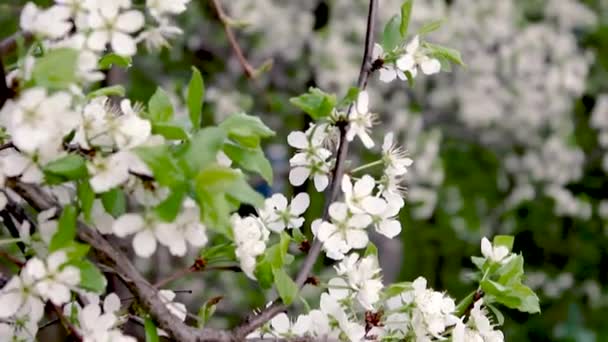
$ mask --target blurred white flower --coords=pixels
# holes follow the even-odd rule
[[[372,148],[375,144],[369,133],[373,124],[375,116],[374,114],[369,112],[369,95],[367,91],[364,90],[358,93],[358,97],[348,115],[349,129],[346,135],[346,139],[349,141],[353,140],[355,136],[358,136],[366,148]]]
[[[305,192],[301,192],[293,198],[289,206],[285,196],[281,194],[275,194],[266,200],[264,208],[259,210],[259,216],[260,218],[267,228],[275,232],[280,232],[287,228],[300,228],[304,222],[304,218],[299,216],[305,212],[309,205],[310,201],[309,195]]]

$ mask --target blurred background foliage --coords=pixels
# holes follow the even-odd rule
[[[416,162],[408,180],[409,205],[402,212],[403,231],[397,243],[377,238],[386,281],[412,280],[419,275],[425,276],[434,288],[447,290],[454,298],[460,298],[473,288],[467,276],[472,266],[468,256],[479,254],[479,238],[500,233],[516,235],[515,251],[524,254],[529,285],[539,292],[543,314],[533,316],[509,311],[504,329],[507,341],[608,341],[608,327],[604,321],[608,311],[608,201],[606,145],[602,143],[602,119],[608,121],[608,75],[608,0],[436,0],[416,2],[413,19],[416,23],[445,18],[443,29],[427,37],[460,50],[468,67],[434,79],[422,79],[411,89],[404,83],[382,84],[374,77],[372,106],[382,119],[374,133],[379,142],[387,131],[396,131]],[[255,68],[271,59],[274,67],[253,80],[246,78],[229,45],[219,19],[208,2],[193,0],[188,11],[178,19],[184,33],[162,51],[136,57],[129,71],[110,70],[105,83],[127,82],[129,98],[145,101],[159,84],[174,95],[175,108],[183,108],[183,96],[192,65],[202,70],[207,89],[204,111],[205,122],[211,123],[239,110],[259,115],[280,134],[265,147],[275,169],[275,184],[257,184],[258,189],[267,194],[278,191],[292,193],[306,189],[291,189],[286,179],[290,152],[284,143],[287,132],[305,129],[309,119],[288,103],[290,99],[313,85],[343,95],[356,80],[362,44],[366,1],[358,0],[226,0],[222,2],[231,18],[243,26],[233,27],[244,53]],[[204,285],[195,274],[179,285],[193,291],[193,303],[219,295],[229,297],[218,307],[217,318],[229,325],[250,308],[263,306],[272,295],[265,294],[239,274],[205,276]],[[19,14],[24,1],[0,0],[0,37],[8,37],[17,30]],[[158,279],[180,265],[172,257],[160,255],[150,266],[149,277]],[[381,1],[383,23],[399,10],[399,1]],[[311,190],[313,197],[307,220],[320,216],[322,196]],[[360,161],[373,161],[374,155],[362,154]],[[553,89],[555,80],[562,80],[566,86]],[[560,67],[576,59],[573,69]],[[516,60],[514,68],[500,65]],[[42,6],[52,1],[35,1]]]

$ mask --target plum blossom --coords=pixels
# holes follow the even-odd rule
[[[180,14],[186,10],[186,6],[191,0],[146,0],[146,5],[149,10],[153,16],[158,17],[165,14]]]
[[[71,30],[72,26],[69,20],[71,15],[69,8],[62,6],[53,6],[46,9],[39,9],[33,2],[28,2],[24,7],[21,13],[20,21],[20,25],[23,30],[46,38],[55,39],[60,38],[65,35]]]
[[[331,152],[322,146],[327,135],[325,125],[313,125],[305,132],[295,131],[290,133],[287,138],[288,144],[299,150],[290,160],[290,164],[292,168],[289,174],[289,180],[292,185],[297,186],[302,185],[307,178],[312,177],[315,187],[318,191],[323,191],[327,186],[329,182],[330,163],[327,159],[331,157]]]
[[[303,192],[295,196],[289,205],[285,196],[281,194],[275,194],[266,200],[264,208],[259,210],[259,217],[268,229],[275,232],[280,232],[287,228],[300,228],[304,222],[304,218],[300,217],[306,210],[311,202],[308,194]]]
[[[276,337],[281,337],[285,338],[294,337],[300,337],[305,335],[310,329],[313,323],[308,315],[300,315],[295,322],[291,322],[286,313],[281,313],[276,316],[270,321],[271,330],[271,334]]]
[[[325,221],[312,225],[313,232],[318,239],[323,243],[323,248],[327,251],[327,256],[335,260],[340,260],[344,258],[344,254],[353,249],[365,248],[369,240],[367,233],[365,229],[371,222],[371,216],[364,214],[355,214],[350,211],[345,203],[341,202],[333,202],[329,208],[329,215],[331,219],[331,223]]]
[[[408,167],[413,164],[413,160],[407,156],[405,150],[398,146],[394,142],[394,134],[391,132],[385,136],[383,143],[382,148],[383,161],[385,166],[385,173],[390,175],[399,176],[405,175],[408,171]]]
[[[411,42],[405,46],[405,51],[406,53],[398,59],[397,58],[396,64],[399,69],[403,71],[407,71],[411,73],[412,77],[416,77],[418,66],[426,76],[440,72],[441,65],[438,59],[429,57],[421,47],[419,37],[415,36]]]
[[[72,303],[64,307],[64,315],[70,318],[72,310],[76,310],[78,329],[82,336],[84,341],[91,342],[104,342],[108,341],[131,342],[136,342],[135,338],[123,334],[118,327],[121,323],[118,314],[121,305],[119,297],[114,293],[109,293],[101,304],[98,296],[90,295],[86,296],[89,302],[84,308],[80,308],[77,302]]]
[[[470,341],[489,342],[504,342],[504,336],[502,332],[498,330],[494,330],[494,326],[487,317],[488,313],[483,306],[483,298],[474,303],[473,307],[470,312],[470,317],[466,324],[459,320],[456,325],[452,333],[452,340],[455,342],[466,342]]]
[[[369,135],[369,132],[373,124],[375,118],[375,114],[369,112],[369,95],[366,90],[359,92],[358,97],[351,109],[348,115],[349,129],[346,135],[346,139],[349,141],[353,140],[355,136],[358,136],[366,148],[372,148],[375,144],[373,140]]]
[[[377,232],[389,238],[393,238],[401,232],[401,224],[398,215],[404,204],[403,199],[398,195],[388,194],[384,196],[386,200],[382,211],[376,214],[370,214],[374,226]]]
[[[159,234],[159,229],[175,229],[175,224],[161,222],[153,215],[142,215],[134,213],[127,213],[116,219],[112,227],[114,234],[122,238],[130,235],[135,234],[132,244],[135,252],[138,256],[146,258],[150,257],[156,251],[157,245],[157,241],[166,237]],[[170,239],[180,239],[180,236],[171,236]],[[169,244],[174,243],[169,241],[163,241],[163,244]],[[164,227],[166,225],[171,227]]]
[[[389,83],[397,78],[401,80],[408,80],[405,74],[402,70],[398,69],[394,63],[388,63],[384,62],[381,68],[378,70],[379,74],[379,79],[383,82]],[[385,53],[382,46],[376,43],[373,49],[372,59],[375,61],[380,60],[384,61]]]
[[[102,193],[107,191],[126,182],[129,177],[129,165],[125,153],[119,152],[120,153],[113,154],[106,158],[101,156],[94,158],[87,166],[89,172],[92,176],[90,182],[91,186],[96,193]]]
[[[187,249],[187,243],[195,247],[202,247],[207,243],[208,239],[206,233],[206,226],[200,222],[200,210],[190,198],[184,201],[182,210],[176,218],[174,224],[168,225],[164,224],[159,226],[156,233],[159,238],[160,243],[168,247],[172,255],[181,256],[185,256]]]
[[[337,339],[342,332],[349,341],[362,341],[365,335],[365,327],[362,325],[350,319],[345,310],[336,298],[327,293],[322,293],[320,300],[320,309],[311,310],[309,313],[311,320],[315,324],[312,324],[311,332],[314,336],[332,339]]]
[[[269,232],[258,218],[251,216],[241,218],[238,214],[232,215],[232,226],[236,248],[235,253],[240,262],[241,269],[250,279],[257,279],[253,273],[256,265],[256,257],[264,253],[269,235]]]
[[[49,300],[56,305],[61,305],[66,303],[70,300],[71,294],[71,289],[76,287],[80,281],[80,271],[76,267],[64,264],[68,261],[65,251],[56,251],[49,255],[45,261],[35,258],[30,259],[23,271],[26,277],[32,280],[35,293],[40,296],[43,300]]]
[[[509,249],[505,246],[493,246],[491,242],[485,237],[481,240],[481,250],[482,254],[485,258],[490,260],[496,263],[505,263],[509,254]]]
[[[341,299],[351,295],[356,298],[363,308],[367,310],[374,310],[373,305],[379,301],[381,291],[383,286],[380,274],[381,270],[378,265],[377,257],[373,255],[369,255],[361,258],[358,253],[352,253],[335,267],[339,278],[332,278],[329,283],[330,286],[329,293],[336,298]],[[334,289],[330,288],[333,285],[339,285]]]
[[[112,48],[117,54],[127,56],[133,56],[137,51],[135,39],[130,35],[142,29],[144,22],[144,16],[140,11],[132,10],[121,12],[119,7],[110,5],[102,6],[89,13],[88,20],[88,24],[91,30],[87,43],[92,50],[101,52],[104,51],[109,42]]]
[[[371,176],[367,175],[362,176],[361,179],[357,180],[354,185],[352,184],[349,176],[345,175],[342,180],[341,187],[344,194],[345,202],[347,204],[350,211],[357,214],[365,214],[363,213],[377,214],[382,212],[386,206],[386,202],[381,198],[373,196],[373,191],[376,185],[375,181]]]

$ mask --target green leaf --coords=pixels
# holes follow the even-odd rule
[[[184,183],[186,179],[186,177],[174,158],[166,145],[156,145],[158,146],[144,147],[139,147],[135,149],[136,154],[143,160],[152,171],[155,179],[160,185],[171,187]]]
[[[383,32],[382,41],[381,45],[385,51],[391,51],[399,45],[402,41],[400,31],[400,20],[398,15],[394,15],[389,21],[386,25]]]
[[[200,257],[204,260],[209,261],[215,259],[220,259],[225,258],[229,260],[236,260],[234,245],[231,243],[224,243],[220,244],[215,244],[212,246],[201,250]]]
[[[187,101],[187,105],[192,126],[195,131],[201,127],[201,117],[202,109],[204,98],[205,93],[204,82],[200,72],[196,67],[192,67],[192,76],[188,86]]]
[[[383,292],[384,295],[387,299],[398,295],[405,291],[408,291],[412,289],[412,287],[411,282],[401,282],[399,283],[395,283],[391,284],[384,289]]]
[[[181,210],[183,201],[186,196],[186,189],[181,187],[177,187],[172,190],[168,197],[159,204],[154,209],[155,214],[162,220],[166,222],[173,222]]]
[[[87,180],[78,182],[77,187],[77,191],[79,207],[80,211],[84,216],[85,221],[91,222],[91,212],[94,202],[95,198],[95,194],[88,181]]]
[[[32,79],[37,86],[53,89],[62,89],[67,87],[76,81],[76,67],[79,54],[77,50],[66,48],[59,48],[48,51],[43,57],[37,59],[32,71]]]
[[[505,235],[498,235],[493,238],[493,244],[495,247],[497,246],[501,246],[508,247],[506,248],[511,252],[514,244],[514,238],[513,236]]]
[[[43,170],[47,183],[52,184],[59,184],[68,181],[80,179],[89,176],[84,158],[78,155],[70,154],[66,156],[53,161],[44,166]]]
[[[315,120],[321,119],[330,115],[335,107],[336,103],[336,99],[335,95],[326,93],[317,88],[311,87],[308,92],[297,97],[290,98],[291,103],[309,115]]]
[[[409,87],[411,88],[414,87],[415,83],[415,80],[413,76],[410,71],[405,71],[404,73],[407,79]]]
[[[49,246],[49,251],[52,252],[56,251],[64,247],[69,243],[73,241],[76,236],[76,222],[78,213],[76,208],[72,205],[68,205],[64,207],[58,222],[58,226],[57,230],[51,239]]]
[[[280,242],[268,248],[265,254],[267,260],[269,261],[273,268],[281,268],[285,263],[289,245],[291,239],[286,232],[281,232]]]
[[[290,277],[283,268],[273,268],[272,272],[274,277],[274,283],[279,294],[284,304],[289,305],[293,302],[298,293],[298,288],[294,281]]]
[[[168,95],[161,87],[158,87],[156,91],[153,95],[149,100],[148,105],[148,112],[150,120],[154,123],[160,123],[167,122],[171,120],[173,116],[173,107]]]
[[[421,35],[427,34],[432,32],[435,31],[440,28],[443,22],[443,19],[439,20],[436,20],[425,24],[419,29],[418,34]]]
[[[222,296],[218,296],[212,298],[205,302],[205,304],[199,309],[198,316],[199,319],[198,324],[198,329],[202,329],[213,315],[215,311],[217,305],[223,298]]]
[[[406,37],[412,10],[413,0],[407,0],[402,4],[401,9],[401,13],[400,30],[401,38],[405,38]]]
[[[235,199],[242,203],[246,203],[251,205],[257,208],[263,207],[265,198],[260,193],[253,189],[249,183],[245,179],[241,173],[241,178],[232,184],[229,188],[227,192],[227,196],[231,198]]]
[[[259,146],[261,139],[273,136],[275,133],[269,128],[257,117],[245,114],[246,113],[238,113],[230,116],[219,125],[219,127],[225,130],[229,138],[246,147],[255,148]]]
[[[473,302],[475,295],[477,291],[473,291],[470,293],[464,298],[459,302],[455,309],[454,314],[456,317],[460,317],[465,314],[465,311],[470,307]]]
[[[345,107],[351,104],[356,101],[360,92],[360,89],[356,87],[351,87],[343,99],[341,99],[337,106],[338,107]]]
[[[534,313],[540,312],[539,300],[535,293],[528,287],[522,284],[516,284],[509,286],[504,286],[497,282],[487,279],[480,283],[481,287],[485,293],[492,296],[495,301],[513,309],[516,309],[523,312]]]
[[[263,151],[260,147],[252,148],[243,147],[235,144],[228,143],[224,145],[223,150],[228,157],[240,167],[245,170],[258,173],[271,185],[273,181],[273,171],[272,166],[266,157]]]
[[[91,92],[85,97],[89,100],[97,97],[104,96],[118,96],[122,97],[126,94],[125,88],[121,85],[114,85],[112,86],[104,87]]]
[[[228,191],[242,176],[238,171],[228,167],[213,164],[203,169],[196,178],[196,187],[207,191],[216,193]]]
[[[174,124],[168,123],[152,123],[152,133],[160,135],[170,140],[184,140],[188,138],[187,134],[182,127]]]
[[[486,261],[486,259],[482,257],[480,257],[472,256],[471,259],[472,263],[480,270],[483,270],[483,267]]]
[[[376,245],[371,242],[369,242],[364,254],[365,257],[371,255],[378,256],[378,251]]]
[[[100,196],[103,206],[107,213],[111,215],[116,218],[126,212],[126,198],[124,193],[120,188],[115,188],[111,190],[101,194]]]
[[[80,270],[80,288],[99,294],[104,293],[107,285],[107,281],[103,274],[95,264],[94,265],[91,261],[84,259],[73,261],[71,264],[76,267]]]
[[[67,256],[68,260],[73,260],[78,261],[83,259],[88,253],[90,249],[90,245],[79,243],[75,241],[69,241],[65,246],[60,249],[65,252]]]
[[[157,328],[155,324],[150,317],[146,317],[144,323],[145,337],[145,341],[148,342],[159,342],[159,338]]]
[[[299,244],[305,241],[307,241],[307,237],[303,234],[299,228],[292,228],[291,230],[292,236],[295,242]]]
[[[485,303],[485,306],[488,308],[495,318],[495,320],[498,324],[496,325],[501,326],[504,324],[504,315],[493,305]]]
[[[106,70],[110,69],[113,65],[124,68],[130,67],[132,61],[131,57],[126,56],[122,56],[115,53],[108,53],[101,58],[98,63],[98,68],[101,70]]]
[[[425,42],[424,45],[427,48],[430,55],[439,59],[444,59],[451,62],[461,66],[465,66],[459,51],[446,47],[438,45]]]
[[[222,148],[226,139],[226,133],[224,130],[217,127],[208,127],[198,131],[197,133],[193,135],[181,159],[188,167],[192,175],[193,174],[197,174],[202,168],[211,164],[211,163],[215,163],[217,154]]]
[[[268,260],[265,259],[257,263],[254,272],[256,278],[259,285],[264,289],[271,289],[274,279],[272,266]]]
[[[509,262],[501,266],[496,272],[499,277],[498,282],[504,285],[514,284],[517,283],[521,283],[524,273],[524,266],[523,268],[524,261],[523,256],[519,255],[511,258]]]

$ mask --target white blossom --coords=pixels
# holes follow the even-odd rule
[[[24,7],[21,13],[20,21],[20,25],[23,30],[47,38],[54,39],[62,37],[69,32],[72,27],[72,25],[69,20],[71,14],[69,9],[63,6],[53,6],[43,10],[39,9],[34,3],[28,2]]]
[[[416,76],[418,66],[424,74],[429,75],[437,73],[440,71],[441,67],[439,60],[428,56],[420,45],[420,41],[418,36],[415,36],[411,42],[406,45],[405,50],[406,53],[398,59],[397,58],[396,64],[399,69],[403,71],[408,71],[412,74],[412,78]]]
[[[354,214],[350,212],[347,205],[341,202],[333,202],[329,208],[329,215],[332,223],[324,221],[316,225],[313,223],[312,229],[316,237],[322,242],[328,257],[337,260],[344,258],[344,254],[353,249],[365,248],[369,240],[367,233],[365,229],[371,222],[370,216],[365,214]]]
[[[290,164],[292,168],[289,174],[289,180],[292,185],[297,186],[302,185],[307,178],[312,177],[317,191],[322,191],[327,187],[329,180],[330,164],[328,160],[331,156],[331,152],[322,146],[327,135],[325,131],[326,126],[322,125],[312,125],[305,133],[298,131],[292,132],[288,135],[287,140],[289,145],[299,150],[290,160]]]
[[[483,298],[474,303],[473,307],[470,312],[470,317],[465,325],[460,319],[457,323],[452,333],[452,340],[455,342],[504,342],[504,336],[502,332],[498,330],[494,330],[494,326],[487,317],[487,311],[482,307],[483,303]]]
[[[376,257],[372,255],[360,258],[358,253],[352,253],[335,267],[338,275],[344,278],[334,278],[333,284],[337,285],[341,283],[338,279],[342,281],[343,287],[339,287],[334,291],[346,296],[348,291],[344,287],[350,288],[358,302],[367,310],[374,310],[373,305],[379,301],[380,297],[380,292],[383,286],[380,274],[381,270],[378,266],[378,262]],[[333,281],[330,281],[330,295],[332,295],[331,285]]]
[[[349,141],[353,140],[355,136],[358,136],[366,148],[372,148],[375,144],[372,138],[369,136],[369,132],[373,124],[375,116],[373,113],[369,112],[369,95],[367,91],[364,90],[358,93],[358,97],[348,115],[349,129],[346,135],[346,139]]]
[[[76,267],[64,264],[68,261],[65,251],[56,251],[49,255],[45,261],[35,258],[30,259],[23,270],[26,277],[33,280],[33,286],[35,293],[45,300],[49,300],[56,305],[61,305],[68,302],[71,297],[71,289],[76,287],[80,281],[80,271]]]
[[[491,242],[484,236],[481,241],[481,250],[482,254],[485,258],[490,260],[496,263],[504,263],[509,255],[509,249],[504,246],[493,246]]]
[[[251,216],[242,218],[235,213],[231,220],[236,248],[235,253],[240,262],[241,270],[250,278],[255,280],[254,272],[256,265],[256,257],[264,253],[269,235],[269,232],[258,218]]]
[[[413,161],[412,159],[407,157],[405,151],[394,143],[394,134],[391,132],[385,136],[382,147],[382,151],[383,159],[385,166],[385,173],[391,175],[397,176],[401,176],[407,173],[408,167],[412,165]]]
[[[309,195],[305,191],[295,196],[289,205],[285,196],[281,194],[275,194],[266,200],[265,203],[264,208],[259,210],[259,217],[268,229],[275,232],[280,232],[287,228],[300,228],[304,222],[304,218],[299,216],[305,212],[309,205],[310,201]]]
[[[116,54],[127,56],[133,56],[137,51],[135,39],[130,35],[142,29],[144,22],[144,17],[142,13],[136,10],[132,10],[121,12],[118,7],[109,5],[110,6],[102,6],[89,14],[88,23],[92,32],[89,36],[87,44],[93,51],[104,51],[108,42]]]
[[[181,256],[185,256],[187,249],[187,243],[195,247],[201,247],[205,245],[208,240],[206,233],[206,226],[200,222],[199,209],[191,199],[188,199],[183,202],[182,210],[176,218],[173,224],[164,224],[159,226],[156,232],[160,243],[168,247],[172,255]]]
[[[159,229],[175,229],[174,224],[161,222],[152,215],[143,216],[139,214],[131,213],[127,213],[116,219],[112,227],[114,234],[120,237],[125,237],[129,235],[135,234],[132,244],[135,252],[138,256],[146,258],[151,256],[156,250],[157,246],[157,240],[162,240],[164,236],[159,235]],[[181,239],[184,237],[176,236],[172,236],[171,239]],[[163,241],[164,244],[170,244],[173,242]],[[164,227],[166,225],[171,227]]]

